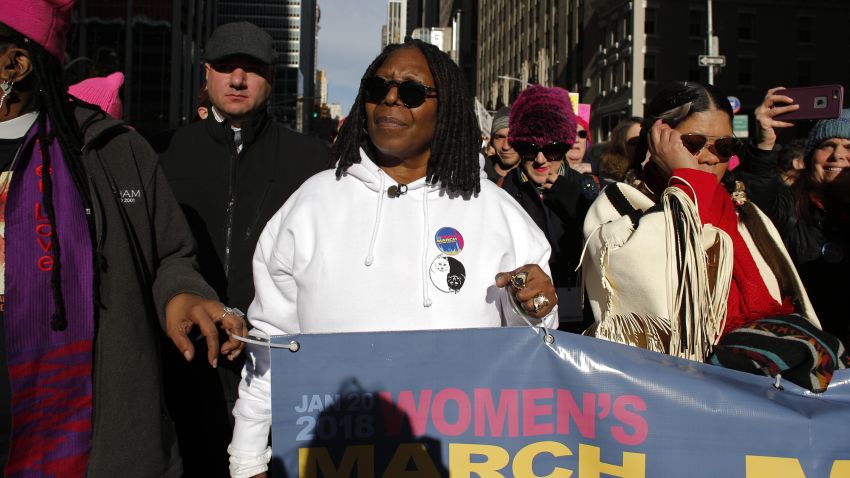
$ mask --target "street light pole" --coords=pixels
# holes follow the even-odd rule
[[[713,57],[718,53],[714,51],[713,44],[713,35],[712,0],[707,0],[707,48],[709,57]],[[712,85],[714,84],[714,65],[710,64],[708,67],[708,83]]]
[[[522,86],[523,90],[524,89],[528,86],[526,82],[523,81],[519,78],[502,75],[498,75],[497,78],[500,79],[519,82]]]

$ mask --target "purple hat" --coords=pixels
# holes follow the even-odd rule
[[[568,91],[559,87],[548,88],[537,85],[533,85],[522,92],[511,107],[509,125],[509,142],[530,142],[540,145],[556,142],[574,143],[576,136],[576,118],[573,111]]]

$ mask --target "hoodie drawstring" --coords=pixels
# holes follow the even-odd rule
[[[423,188],[423,219],[422,268],[423,306],[427,308],[432,305],[432,301],[429,296],[428,289],[428,273],[429,268],[427,263],[428,257],[429,224],[428,211],[428,189],[430,185],[426,183],[426,184]]]
[[[378,201],[375,220],[370,245],[364,263],[367,267],[372,265],[374,258],[373,254],[377,236],[380,226],[382,212],[382,208],[385,192],[384,190],[385,186],[385,177],[383,174],[379,174],[381,181],[381,185],[378,191]]]

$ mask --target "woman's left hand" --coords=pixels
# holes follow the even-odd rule
[[[535,318],[542,318],[549,314],[557,304],[558,300],[554,286],[550,277],[536,264],[527,264],[512,271],[499,273],[496,277],[496,286],[501,287],[507,287],[509,292],[523,307],[528,315]]]

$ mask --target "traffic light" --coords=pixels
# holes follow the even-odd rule
[[[312,118],[316,119],[319,118],[321,110],[321,105],[317,104],[319,103],[314,103],[312,113]]]

